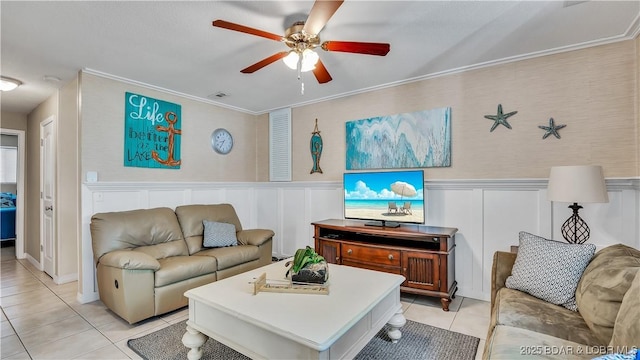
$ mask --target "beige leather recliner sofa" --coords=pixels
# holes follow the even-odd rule
[[[98,288],[101,301],[110,309],[131,324],[158,315],[186,306],[189,302],[183,294],[187,290],[269,264],[271,260],[273,231],[264,229],[243,230],[234,208],[229,204],[191,205],[180,206],[173,210],[169,208],[157,208],[105,213],[98,213],[92,216],[90,227],[92,239],[94,259],[96,263]],[[204,220],[228,223],[235,225],[238,245],[229,247],[203,248]]]
[[[506,279],[511,275],[517,254],[498,251],[493,256],[491,302],[491,319],[482,359],[520,359],[590,359],[612,353],[625,353],[640,346],[640,250],[621,244],[615,244],[602,249],[596,253],[582,275],[576,291],[578,313],[550,303],[523,292],[506,287]]]

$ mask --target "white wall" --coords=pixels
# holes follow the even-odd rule
[[[94,271],[89,225],[92,214],[99,212],[116,211],[164,206],[174,208],[179,205],[201,203],[231,203],[235,208],[244,228],[269,228],[275,231],[273,254],[279,257],[294,255],[296,249],[313,244],[313,228],[309,223],[329,218],[342,218],[342,182],[242,183],[143,183],[99,182],[83,184],[82,249],[83,292],[79,295],[82,302],[88,302],[98,298],[93,281]],[[546,200],[546,179],[511,180],[456,180],[426,181],[426,223],[433,226],[455,227],[459,229],[456,238],[456,278],[459,288],[458,295],[486,300],[490,298],[490,273],[493,253],[498,250],[509,251],[510,245],[518,245],[518,231],[524,231],[563,241],[559,226],[572,214],[565,204],[553,204]],[[606,204],[587,204],[580,214],[591,227],[591,242],[601,248],[618,242],[640,249],[640,179],[607,179],[610,202]]]

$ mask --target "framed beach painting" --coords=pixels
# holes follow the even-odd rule
[[[408,113],[404,113],[351,121],[346,122],[346,170],[406,168],[451,167],[451,108],[447,107]]]

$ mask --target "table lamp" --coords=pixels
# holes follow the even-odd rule
[[[573,215],[567,219],[561,227],[561,231],[563,236],[567,242],[581,244],[587,241],[590,235],[590,230],[587,224],[578,214],[578,210],[582,208],[578,203],[605,203],[609,201],[602,169],[602,166],[558,166],[551,168],[548,184],[548,190],[547,194],[548,200],[556,202],[568,202],[573,204],[567,207],[573,210]]]

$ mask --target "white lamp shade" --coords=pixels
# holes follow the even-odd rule
[[[292,50],[287,56],[283,58],[283,62],[291,69],[296,70],[299,57],[298,53]]]
[[[316,64],[317,63],[319,59],[319,55],[315,52],[309,49],[305,49],[302,54],[303,59],[302,60],[302,64],[301,71],[304,72],[310,71],[314,69]]]
[[[548,200],[557,202],[580,203],[605,203],[609,201],[602,169],[602,166],[560,166],[551,168],[549,178],[547,196]]]
[[[315,52],[309,49],[305,49],[302,53],[301,72],[307,72],[313,70],[320,56]],[[291,69],[296,70],[300,58],[300,54],[294,50],[291,50],[287,56],[282,59],[285,64]]]

